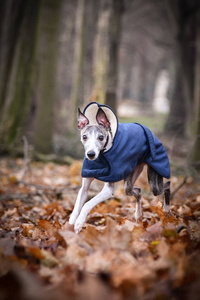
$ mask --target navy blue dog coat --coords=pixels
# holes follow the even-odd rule
[[[93,177],[104,182],[116,182],[125,179],[134,169],[138,164],[145,163],[150,166],[162,176],[166,178],[170,178],[170,165],[166,151],[163,145],[147,127],[138,123],[119,123],[117,128],[112,147],[107,151],[99,155],[99,157],[93,161],[89,160],[85,157],[84,159],[82,171],[82,177]],[[98,105],[103,109],[104,105]]]

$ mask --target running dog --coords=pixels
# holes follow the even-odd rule
[[[114,183],[121,180],[125,180],[124,189],[126,194],[136,198],[136,205],[135,218],[137,222],[142,218],[141,197],[141,189],[134,186],[136,180],[143,170],[144,165],[148,164],[148,180],[152,193],[156,196],[164,193],[164,202],[163,209],[166,214],[170,214],[170,181],[163,182],[163,177],[169,179],[170,177],[170,167],[168,157],[165,149],[163,145],[147,127],[138,123],[119,123],[114,111],[108,106],[100,104],[96,102],[91,102],[86,107],[82,113],[79,108],[78,119],[78,126],[81,136],[81,141],[84,147],[85,155],[82,171],[82,186],[78,194],[73,211],[69,220],[69,224],[74,226],[75,233],[80,233],[90,211],[98,204],[114,196]],[[91,183],[95,178],[104,182],[104,186],[101,192],[87,202],[87,194]]]

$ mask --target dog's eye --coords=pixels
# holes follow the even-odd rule
[[[103,141],[104,137],[105,136],[101,135],[98,137],[100,141]]]
[[[85,135],[83,135],[83,140],[87,140],[87,136]]]

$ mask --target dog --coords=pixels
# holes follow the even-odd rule
[[[147,172],[150,189],[155,196],[160,195],[164,192],[164,203],[163,208],[166,215],[170,215],[170,181],[163,182],[163,177],[170,179],[170,167],[168,157],[165,149],[162,144],[147,127],[138,123],[119,123],[116,115],[112,109],[106,105],[102,105],[96,102],[91,102],[86,107],[83,112],[78,108],[78,128],[80,131],[81,139],[85,152],[85,156],[82,171],[82,185],[77,197],[74,208],[69,220],[69,225],[74,225],[74,229],[77,234],[81,231],[89,213],[96,205],[114,196],[114,183],[123,179],[124,181],[124,190],[127,195],[136,197],[136,205],[135,218],[137,222],[142,219],[141,194],[141,189],[134,186],[136,180],[143,170],[144,166],[148,166]],[[94,178],[98,179],[104,182],[104,186],[100,193],[87,202],[86,201],[90,185]]]

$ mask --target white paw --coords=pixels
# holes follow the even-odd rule
[[[142,214],[136,214],[135,212],[135,219],[138,224],[140,221],[142,221]]]
[[[170,205],[164,205],[163,208],[164,211],[166,216],[167,217],[171,216],[172,212],[171,213]]]
[[[81,231],[85,222],[85,219],[84,219],[80,217],[79,216],[75,223],[74,228],[74,230],[76,233],[77,234]]]
[[[140,206],[136,208],[135,214],[135,218],[136,222],[138,222],[142,220],[142,209]]]

